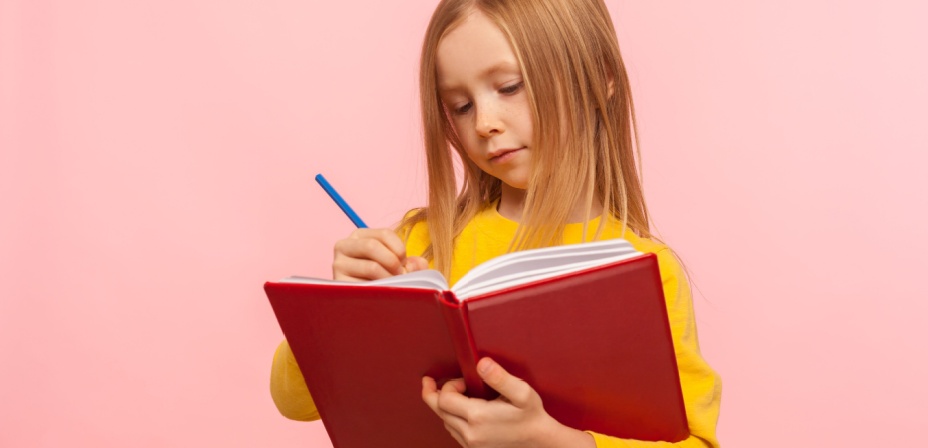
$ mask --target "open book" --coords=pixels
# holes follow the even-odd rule
[[[421,400],[421,376],[429,375],[441,382],[463,376],[469,396],[492,399],[496,394],[480,380],[475,367],[480,357],[491,356],[515,376],[525,379],[540,395],[547,412],[564,425],[620,437],[647,440],[681,441],[689,435],[656,255],[637,252],[626,240],[611,240],[522,251],[503,255],[475,267],[451,288],[438,272],[426,270],[370,282],[345,282],[297,277],[265,283],[265,290],[335,447],[457,447],[439,420]]]
[[[642,255],[627,241],[620,239],[614,239],[589,243],[558,246],[508,253],[487,261],[473,268],[451,288],[442,274],[434,270],[426,270],[365,282],[350,282],[294,276],[282,279],[280,282],[356,286],[386,286],[431,289],[442,291],[449,290],[461,301],[490,292],[565,274]]]

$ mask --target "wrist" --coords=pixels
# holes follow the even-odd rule
[[[533,446],[544,448],[596,448],[594,437],[589,433],[565,426],[548,415],[547,420],[542,424],[540,430],[535,432],[536,437],[533,442]]]

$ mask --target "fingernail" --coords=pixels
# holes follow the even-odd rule
[[[478,362],[477,368],[479,373],[483,375],[489,373],[492,369],[494,363],[488,358],[485,358]]]

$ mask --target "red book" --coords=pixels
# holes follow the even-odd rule
[[[265,284],[265,290],[283,332],[292,349],[335,448],[407,447],[458,447],[441,422],[421,399],[421,377],[428,374],[439,382],[464,377],[468,395],[491,399],[496,393],[481,381],[475,369],[478,359],[488,355],[514,375],[527,381],[540,395],[546,411],[564,425],[623,438],[672,442],[685,439],[689,434],[656,255],[636,252],[623,239],[598,242],[525,251],[502,255],[475,268],[450,289],[437,271],[420,271],[379,281],[352,283],[294,277]]]

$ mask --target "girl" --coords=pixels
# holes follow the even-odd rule
[[[623,440],[563,426],[548,415],[532,386],[508,374],[504,367],[485,357],[477,366],[485,382],[501,394],[499,399],[488,401],[465,397],[463,381],[449,381],[439,390],[433,378],[422,378],[422,397],[461,446],[642,447],[661,446],[718,447],[715,432],[720,403],[720,379],[700,356],[689,287],[680,266],[669,248],[652,240],[636,162],[634,111],[628,81],[611,20],[603,0],[441,0],[431,20],[423,46],[420,77],[422,110],[429,175],[429,206],[409,213],[394,232],[387,229],[360,229],[336,244],[333,271],[336,280],[369,280],[431,267],[444,273],[452,284],[475,265],[508,251],[609,238],[626,238],[640,251],[656,253],[660,267],[691,436],[677,444]],[[285,340],[275,355],[271,381],[272,395],[283,415],[304,421],[318,418],[312,399]],[[463,164],[465,175],[462,191],[456,190],[452,147]]]

